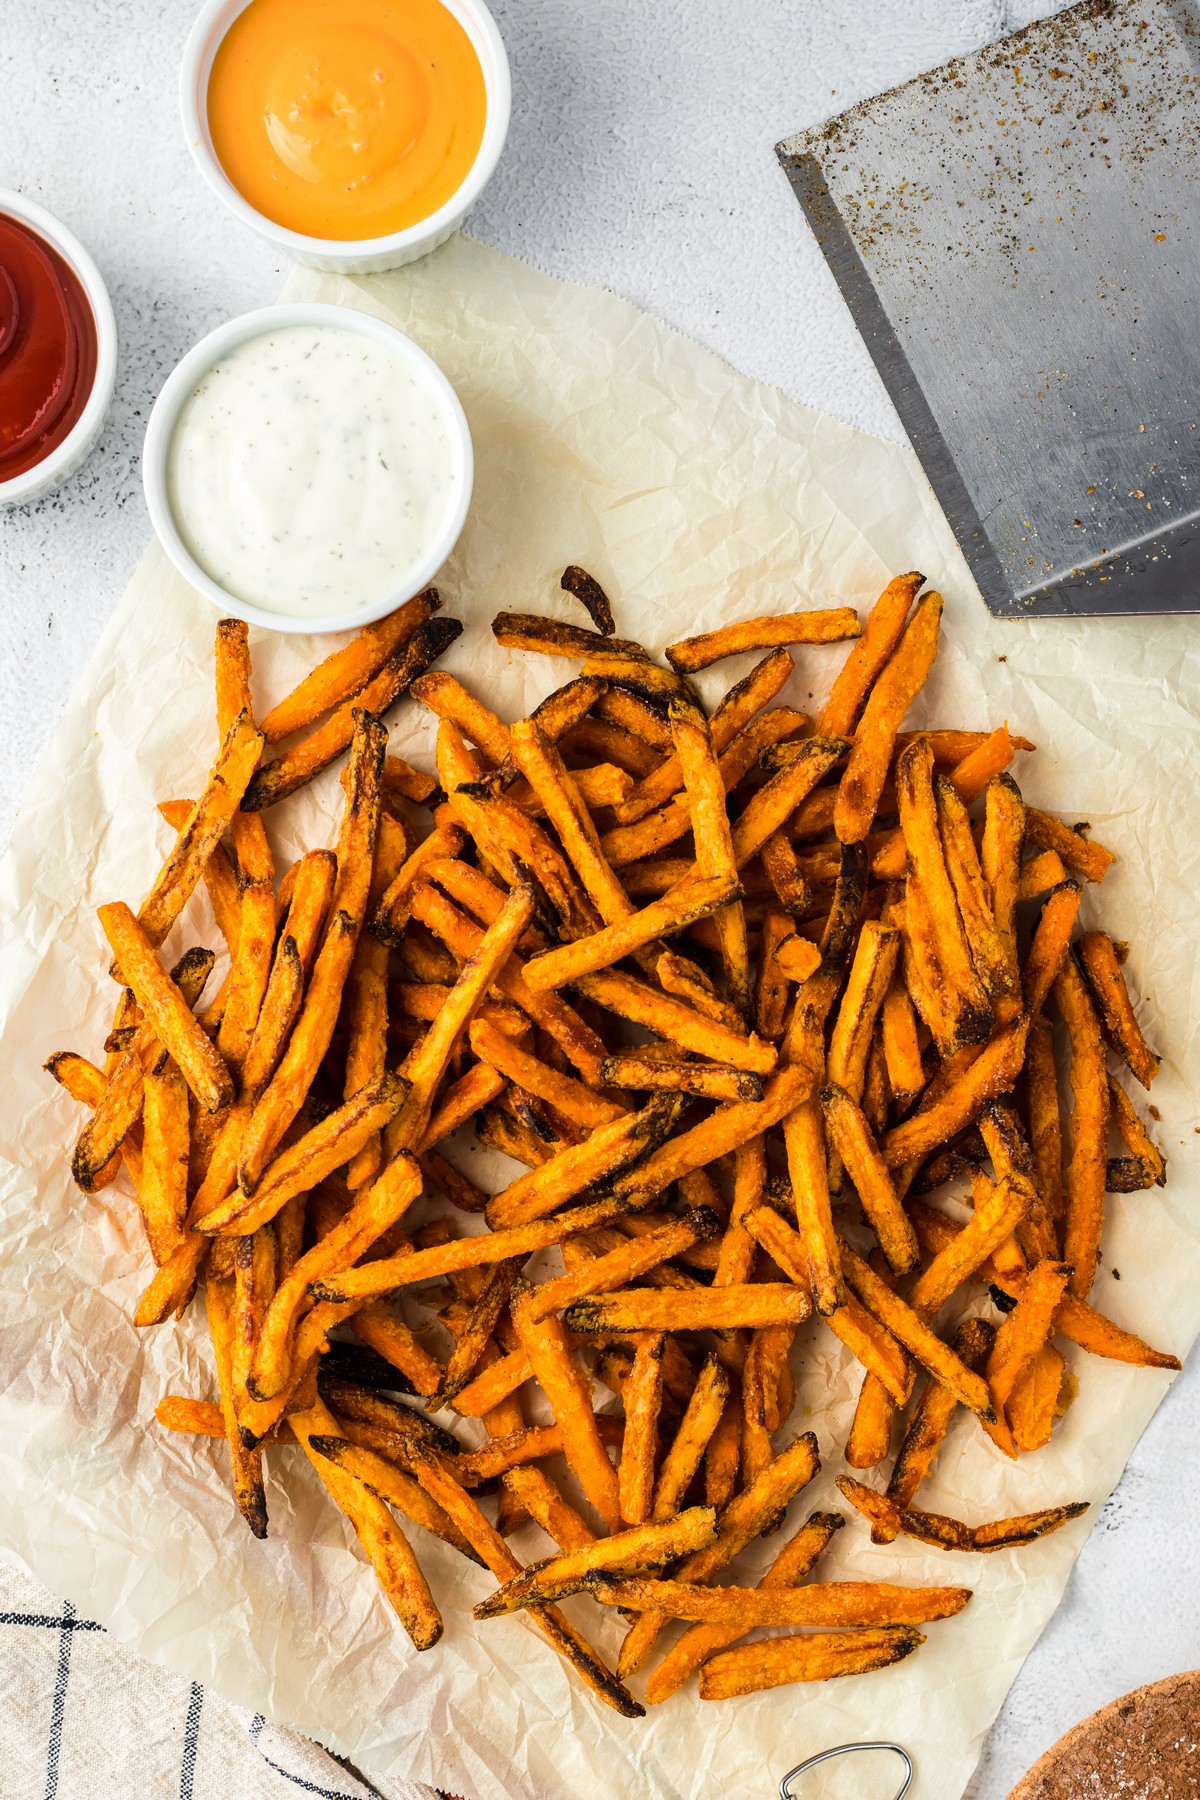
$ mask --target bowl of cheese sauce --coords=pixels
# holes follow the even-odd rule
[[[509,70],[502,41],[483,0],[208,0],[189,37],[181,72],[181,112],[190,149],[207,181],[237,215],[302,264],[349,273],[362,273],[401,265],[429,252],[454,232],[491,176],[503,147],[511,106]]]
[[[445,375],[413,341],[384,321],[344,307],[304,304],[271,307],[230,321],[197,344],[172,372],[155,403],[146,432],[143,473],[148,510],[161,543],[178,570],[221,610],[270,629],[319,633],[355,629],[378,618],[429,584],[455,544],[467,515],[473,479],[472,441],[460,403]]]

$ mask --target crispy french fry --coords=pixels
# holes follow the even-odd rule
[[[822,956],[819,946],[794,932],[783,937],[775,952],[775,963],[787,979],[799,983],[805,982],[821,968]]]
[[[770,1074],[778,1058],[773,1047],[752,1036],[746,1037],[729,1027],[701,1016],[693,1009],[613,968],[581,977],[574,985],[580,994],[633,1023],[642,1025],[675,1046],[712,1059],[761,1074]]]
[[[941,596],[931,591],[921,598],[892,655],[875,680],[860,718],[850,757],[840,783],[834,813],[835,830],[842,843],[860,843],[868,834],[886,780],[896,733],[906,711],[926,681],[935,656],[943,604]]]
[[[610,600],[600,585],[587,571],[576,565],[569,565],[560,579],[560,587],[579,601],[587,613],[596,629],[604,635],[611,636],[616,631]]]
[[[1114,854],[1095,841],[1083,835],[1086,827],[1069,827],[1036,808],[1029,808],[1026,817],[1026,835],[1028,843],[1039,851],[1055,851],[1069,870],[1096,884],[1102,881],[1108,869],[1116,859]]]
[[[1148,1089],[1159,1069],[1159,1059],[1147,1045],[1132,1005],[1113,941],[1104,931],[1090,931],[1081,938],[1078,948],[1080,963],[1099,1013],[1106,1034],[1142,1086]]]
[[[685,887],[599,931],[533,958],[526,964],[525,979],[535,992],[578,982],[580,976],[604,969],[665,935],[670,936],[698,919],[707,917],[741,895],[735,879],[699,877]]]
[[[347,797],[337,846],[337,874],[328,921],[300,1009],[285,1048],[246,1125],[238,1157],[239,1181],[244,1192],[252,1193],[271,1155],[302,1106],[331,1041],[344,988],[366,913],[380,806],[380,778],[386,742],[385,727],[370,714],[356,712]]]
[[[442,670],[424,673],[410,684],[409,693],[439,717],[454,722],[496,767],[501,767],[510,759],[511,747],[508,729],[496,715],[472,694],[453,676]]]
[[[924,583],[924,576],[916,571],[892,579],[872,607],[862,632],[850,651],[816,723],[817,733],[847,737],[853,730],[872,686],[888,663],[903,631],[912,602]]]
[[[1028,1021],[1023,1018],[996,1031],[987,1044],[926,1110],[920,1110],[888,1132],[881,1148],[888,1168],[901,1169],[913,1159],[926,1155],[973,1121],[987,1100],[1010,1089],[1023,1064]]]
[[[231,955],[236,952],[240,922],[240,898],[237,872],[230,856],[222,843],[218,842],[213,847],[201,873],[201,877],[209,898],[217,924]],[[160,802],[157,810],[178,835],[192,815],[195,805],[193,801],[183,799]]]
[[[664,1523],[676,1515],[720,1419],[729,1391],[729,1377],[717,1358],[710,1354],[706,1359],[674,1436],[662,1459],[653,1495],[650,1516],[655,1523]]]
[[[260,810],[272,806],[311,781],[353,742],[356,713],[363,712],[380,719],[391,708],[415,677],[426,669],[462,632],[462,622],[448,618],[427,618],[355,696],[339,704],[310,735],[258,770],[241,802],[246,810]]]
[[[861,629],[857,614],[851,607],[837,607],[747,620],[667,646],[665,655],[674,668],[682,672],[698,671],[725,657],[749,650],[766,649],[801,643],[831,643],[859,637]]]
[[[514,1496],[524,1509],[564,1552],[578,1551],[596,1542],[595,1535],[575,1509],[569,1505],[551,1479],[540,1469],[531,1464],[509,1470],[503,1478],[503,1488]]]
[[[912,1654],[924,1641],[922,1634],[913,1627],[899,1626],[837,1632],[833,1631],[781,1637],[726,1651],[715,1656],[699,1670],[699,1692],[702,1700],[718,1700],[802,1681],[822,1681],[886,1668]]]
[[[834,1228],[828,1178],[828,1158],[823,1111],[818,1094],[810,1092],[783,1121],[785,1147],[798,1231],[805,1247],[805,1273],[815,1312],[828,1316],[834,1313],[845,1297]]]
[[[603,1539],[595,1539],[581,1548],[527,1567],[521,1574],[508,1581],[473,1609],[477,1619],[498,1617],[533,1604],[563,1598],[580,1591],[602,1575],[631,1575],[643,1570],[660,1569],[680,1557],[712,1545],[717,1535],[717,1516],[714,1507],[700,1506],[687,1510],[668,1523],[637,1524]]]
[[[419,1395],[428,1395],[434,1392],[442,1376],[441,1366],[422,1346],[408,1327],[391,1313],[383,1302],[375,1301],[363,1306],[348,1322],[356,1336],[399,1371]]]
[[[651,1333],[642,1338],[637,1345],[632,1368],[622,1396],[625,1410],[625,1423],[618,1474],[621,1518],[630,1526],[641,1526],[649,1515],[653,1497],[663,1383],[664,1335]],[[712,1528],[715,1536],[715,1510]]]
[[[865,1212],[893,1273],[900,1276],[916,1266],[920,1257],[916,1237],[900,1203],[883,1158],[860,1106],[840,1087],[832,1083],[823,1089],[821,1096],[828,1132],[838,1155],[845,1164]]]
[[[1110,1111],[1112,1122],[1130,1155],[1126,1158],[1108,1160],[1108,1191],[1134,1191],[1154,1185],[1166,1185],[1166,1160],[1152,1139],[1124,1089],[1113,1077],[1109,1076]],[[1114,1165],[1130,1178],[1132,1186],[1123,1190],[1113,1186]],[[1125,1167],[1127,1162],[1134,1166],[1128,1172]]]
[[[1051,1344],[1046,1344],[1026,1366],[1015,1383],[1006,1409],[1013,1440],[1018,1452],[1025,1453],[1042,1447],[1049,1442],[1059,1410],[1065,1372],[1065,1362],[1060,1352]]]
[[[767,838],[781,827],[809,793],[846,755],[847,741],[839,738],[813,737],[805,740],[800,752],[793,761],[755,792],[736,822],[732,836],[735,866],[740,869],[759,851]]]
[[[1037,1189],[1051,1220],[1060,1220],[1064,1213],[1062,1128],[1052,1026],[1042,1013],[1031,1021],[1026,1058],[1026,1106],[1031,1150],[1035,1168]]]
[[[994,1009],[1001,1005],[1009,1017],[1020,1011],[1014,943],[1000,933],[992,908],[991,888],[984,877],[967,810],[952,781],[939,775],[935,781],[938,821],[946,864],[976,973]]]
[[[858,1628],[915,1624],[953,1616],[964,1608],[971,1597],[970,1589],[903,1587],[885,1583],[839,1582],[788,1589],[729,1587],[718,1589],[678,1581],[629,1577],[599,1577],[588,1585],[600,1603],[638,1612],[657,1611],[669,1617],[725,1626],[741,1624],[743,1631],[760,1627],[801,1626],[823,1628]]]
[[[777,1324],[800,1324],[811,1312],[811,1304],[804,1291],[777,1282],[676,1290],[631,1287],[612,1295],[588,1295],[568,1306],[564,1318],[569,1329],[581,1334],[629,1331],[729,1330]]]
[[[989,1423],[995,1418],[986,1383],[972,1371],[968,1370],[957,1355],[926,1325],[920,1312],[900,1298],[868,1265],[843,1243],[841,1253],[844,1276],[862,1302],[913,1356],[955,1394],[962,1404]]]
[[[152,948],[161,945],[195,887],[247,789],[262,750],[263,738],[247,712],[242,712],[230,725],[205,787],[137,915],[138,923]]]
[[[905,749],[897,761],[897,794],[901,826],[910,866],[918,880],[929,919],[937,964],[953,998],[962,1006],[972,1026],[989,1018],[988,994],[976,971],[944,849],[933,777],[933,756],[927,740],[918,738]],[[960,1041],[977,1041],[978,1031],[964,1026],[959,1033]]]
[[[592,1131],[586,1141],[559,1154],[546,1164],[517,1179],[487,1203],[488,1222],[495,1228],[517,1225],[543,1217],[586,1188],[603,1179],[611,1179],[663,1140],[678,1116],[680,1097],[670,1094],[658,1094],[637,1113],[626,1114]]]
[[[1107,1182],[1107,1145],[1110,1111],[1105,1049],[1098,1021],[1082,977],[1073,958],[1067,954],[1054,983],[1055,1001],[1070,1035],[1071,1049],[1069,1076],[1072,1095],[1071,1128],[1072,1148],[1065,1174],[1064,1260],[1072,1266],[1069,1290],[1078,1299],[1087,1299],[1098,1266]]]
[[[156,1420],[167,1430],[222,1439],[226,1434],[220,1404],[169,1394],[158,1402],[155,1409]]]
[[[1088,1502],[1072,1503],[973,1527],[947,1516],[898,1507],[885,1497],[848,1477],[839,1476],[836,1483],[847,1499],[869,1519],[896,1525],[899,1532],[944,1550],[988,1552],[1027,1544],[1056,1530],[1088,1510]]]
[[[1077,882],[1068,881],[1055,888],[1046,898],[1022,973],[1025,1006],[1030,1015],[1036,1014],[1044,1003],[1068,954],[1071,933],[1077,916],[1082,890]]]
[[[160,1070],[147,1071],[144,1079],[142,1179],[139,1184],[139,1198],[155,1263],[161,1265],[181,1241],[188,1208],[187,1184],[190,1140],[188,1090],[181,1072],[169,1059]]]
[[[621,1088],[686,1093],[710,1099],[750,1101],[761,1100],[764,1089],[761,1078],[752,1072],[733,1067],[680,1061],[671,1058],[651,1059],[628,1050],[605,1058],[600,1072],[603,1085]]]
[[[1054,1317],[1072,1271],[1069,1265],[1043,1260],[1033,1268],[1014,1309],[1004,1317],[998,1329],[986,1366],[986,1374],[997,1416],[1005,1419],[1007,1406],[1017,1380],[1046,1343],[1053,1328]]]
[[[262,719],[262,731],[268,743],[275,743],[312,724],[325,713],[355,697],[425,621],[441,606],[437,590],[432,588],[410,600],[382,620],[365,626],[349,645],[326,658]]]
[[[337,1434],[337,1421],[320,1400],[311,1408],[291,1414],[290,1423],[312,1465],[341,1510],[348,1516],[387,1596],[417,1651],[430,1649],[442,1635],[442,1621],[418,1561],[376,1487],[364,1480],[353,1466],[331,1461],[320,1447]]]
[[[563,1327],[554,1317],[533,1318],[534,1290],[524,1282],[517,1284],[512,1301],[512,1318],[519,1338],[562,1431],[566,1456],[580,1483],[612,1533],[619,1530],[621,1521],[618,1479],[598,1434],[585,1380],[571,1356]]]
[[[612,1184],[613,1195],[637,1205],[672,1182],[703,1167],[785,1119],[801,1102],[811,1089],[811,1078],[806,1068],[790,1067],[778,1071],[765,1084],[761,1102],[736,1102],[722,1107],[700,1123],[653,1150]]]
[[[1023,863],[1020,873],[1018,900],[1023,902],[1041,897],[1067,880],[1068,872],[1062,860],[1054,850],[1047,850],[1033,856]]]
[[[999,774],[988,783],[985,798],[985,823],[980,849],[980,864],[990,899],[993,922],[1003,956],[1007,978],[1007,992],[1015,995],[1019,985],[1019,967],[1016,936],[1016,910],[1021,888],[1021,861],[1025,832],[1025,807],[1017,784],[1006,774]]]
[[[98,908],[98,917],[119,966],[153,1032],[177,1064],[191,1090],[204,1108],[213,1113],[233,1100],[233,1083],[228,1069],[199,1024],[180,989],[159,964],[153,944],[128,906],[119,901]]]
[[[248,1448],[243,1440],[235,1404],[232,1367],[233,1337],[231,1318],[232,1284],[210,1280],[206,1284],[206,1309],[217,1369],[222,1417],[229,1450],[235,1500],[253,1535],[261,1539],[267,1537],[267,1510],[263,1483],[261,1453],[257,1448]]]
[[[703,1210],[695,1210],[686,1218],[671,1222],[643,1237],[623,1241],[619,1247],[538,1287],[530,1304],[531,1315],[536,1320],[561,1310],[581,1296],[611,1292],[626,1286],[700,1241],[713,1238],[720,1229],[716,1215]]]
[[[902,1511],[910,1505],[921,1483],[929,1473],[940,1449],[957,1404],[955,1396],[939,1382],[930,1377],[909,1422],[888,1483],[886,1498]],[[984,1319],[969,1318],[958,1328],[952,1346],[968,1369],[978,1370],[990,1353],[995,1336],[994,1328]],[[872,1526],[872,1542],[879,1544],[893,1542],[899,1527],[881,1520]]]
[[[712,1544],[685,1557],[675,1574],[680,1581],[703,1584],[709,1582],[755,1538],[773,1529],[794,1497],[819,1471],[820,1463],[815,1436],[807,1432],[796,1439],[740,1493],[734,1495],[719,1513],[717,1537]],[[666,1619],[660,1612],[640,1613],[625,1637],[618,1662],[618,1672],[626,1676],[638,1668],[652,1649]]]
[[[709,721],[712,749],[719,756],[757,713],[776,696],[794,672],[795,664],[785,649],[777,649],[765,658],[746,677],[731,688],[718,705]],[[642,780],[639,786],[617,810],[618,824],[632,824],[665,803],[685,785],[679,754],[675,753]]]

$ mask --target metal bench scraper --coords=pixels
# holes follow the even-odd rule
[[[777,152],[992,613],[1011,618],[1200,612],[1200,0],[1088,0],[780,143]]]

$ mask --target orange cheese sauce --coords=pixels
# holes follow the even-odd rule
[[[367,239],[391,234],[429,218],[460,189],[479,152],[486,116],[485,82],[478,57],[463,27],[439,0],[252,0],[230,27],[218,49],[208,83],[207,112],[214,150],[232,184],[255,209],[278,224],[305,235],[336,240]]]

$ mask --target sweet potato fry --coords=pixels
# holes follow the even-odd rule
[[[418,1651],[431,1648],[442,1635],[442,1621],[416,1557],[375,1486],[361,1476],[350,1457],[345,1462],[332,1460],[323,1448],[331,1438],[337,1441],[337,1421],[320,1400],[311,1409],[292,1413],[290,1423],[312,1465],[334,1499],[351,1522],[387,1596]]]
[[[554,1317],[533,1318],[534,1290],[522,1281],[515,1289],[512,1301],[512,1315],[517,1334],[563,1434],[564,1450],[569,1464],[611,1532],[619,1531],[621,1522],[618,1479],[598,1434],[585,1379],[570,1355],[564,1328]]]
[[[681,1061],[669,1057],[651,1059],[630,1050],[604,1058],[600,1074],[603,1085],[638,1090],[680,1092],[711,1099],[750,1101],[761,1100],[763,1091],[762,1079],[754,1073],[734,1067]]]
[[[366,625],[348,645],[326,658],[262,719],[262,730],[267,743],[276,743],[313,723],[325,713],[354,698],[440,606],[438,591],[432,588],[408,601],[382,620]]]
[[[565,569],[560,581],[560,587],[579,601],[599,632],[606,636],[612,636],[616,630],[610,600],[600,585],[587,571],[576,565],[570,565]]]
[[[230,1457],[232,1478],[236,1502],[253,1536],[262,1539],[267,1536],[267,1510],[263,1483],[261,1452],[256,1448],[248,1448],[243,1440],[235,1405],[232,1366],[233,1335],[231,1322],[232,1284],[210,1280],[206,1284],[206,1311],[213,1345],[219,1385],[221,1410]]]
[[[580,994],[635,1024],[641,1025],[678,1047],[713,1060],[760,1074],[770,1074],[778,1058],[773,1047],[752,1036],[746,1037],[731,1028],[701,1016],[695,1010],[617,970],[609,969],[581,977],[574,985]]]
[[[1007,1405],[1017,1381],[1046,1343],[1053,1328],[1054,1317],[1072,1271],[1069,1265],[1043,1260],[1033,1268],[1014,1309],[1005,1316],[998,1329],[985,1367],[994,1407],[999,1418],[1006,1418]]]
[[[682,774],[695,847],[697,876],[736,883],[736,866],[726,802],[727,781],[717,760],[717,751],[710,726],[698,707],[678,697],[669,706],[671,736]],[[744,1018],[750,1001],[750,970],[745,917],[738,890],[731,887],[732,901],[718,912],[715,922],[731,1003]]]
[[[770,835],[781,827],[809,793],[847,753],[847,741],[841,738],[813,737],[805,740],[800,752],[793,761],[756,791],[740,815],[733,829],[733,851],[736,868],[740,869],[756,854]]]
[[[402,798],[418,804],[427,804],[438,792],[438,783],[434,776],[416,769],[403,758],[389,753],[385,759],[382,780],[385,795],[389,798]]]
[[[530,1304],[530,1312],[535,1320],[562,1309],[584,1295],[604,1294],[629,1285],[670,1259],[678,1256],[697,1242],[714,1238],[720,1228],[715,1214],[697,1209],[683,1219],[674,1220],[644,1236],[625,1241],[617,1248],[538,1287]]]
[[[427,618],[355,696],[339,704],[315,731],[274,760],[261,766],[242,799],[244,810],[257,811],[273,805],[305,785],[351,745],[355,729],[355,715],[360,711],[380,719],[407,689],[411,681],[439,657],[462,632],[462,622],[449,618]]]
[[[741,1492],[733,1496],[719,1514],[717,1537],[710,1546],[686,1556],[675,1573],[681,1582],[708,1583],[756,1537],[773,1529],[796,1494],[812,1479],[821,1466],[815,1436],[810,1432],[798,1437]],[[623,1642],[617,1671],[627,1676],[639,1667],[649,1653],[666,1619],[661,1613],[649,1612],[638,1615]]]
[[[160,966],[151,941],[127,905],[117,901],[98,908],[98,916],[116,960],[154,1034],[174,1060],[201,1106],[213,1113],[233,1100],[233,1083],[228,1069],[197,1021],[180,988]]]
[[[498,769],[510,759],[511,749],[508,729],[494,713],[473,695],[453,676],[442,670],[434,670],[421,675],[409,685],[409,694],[439,717],[452,720]]]
[[[532,958],[525,967],[526,981],[535,993],[577,982],[580,977],[609,967],[663,936],[669,936],[726,906],[742,892],[734,879],[700,877],[683,887],[599,931]]]
[[[138,1195],[155,1264],[162,1264],[181,1240],[188,1207],[187,1185],[190,1138],[188,1090],[179,1068],[168,1060],[161,1070],[146,1071],[143,1107],[143,1166]]]
[[[1007,977],[1006,992],[1015,995],[1019,986],[1019,967],[1016,937],[1016,910],[1021,888],[1021,861],[1025,832],[1025,807],[1017,784],[1006,774],[1000,774],[988,783],[985,796],[985,823],[980,849],[980,864],[990,900],[992,919],[1003,956],[1003,964]]]
[[[898,1103],[903,1105],[920,1092],[925,1080],[920,1051],[915,1011],[902,979],[894,976],[885,995],[881,1011],[882,1042],[890,1086]]]
[[[719,757],[756,714],[776,696],[794,672],[795,664],[785,649],[777,649],[766,657],[742,680],[732,687],[717,706],[709,723],[713,751]],[[632,824],[666,802],[684,787],[683,769],[677,753],[673,753],[662,764],[643,779],[639,786],[617,810],[618,824]]]
[[[477,1016],[470,1029],[471,1047],[482,1062],[495,1069],[516,1085],[552,1106],[556,1112],[587,1129],[612,1122],[625,1114],[626,1109],[615,1102],[604,1100],[587,1087],[524,1050],[489,1018]]]
[[[1018,900],[1023,902],[1042,897],[1067,879],[1068,872],[1062,860],[1054,850],[1048,850],[1035,855],[1023,863],[1020,873]]]
[[[240,919],[240,900],[237,871],[225,846],[219,842],[212,849],[201,874],[217,924],[231,955],[236,951]],[[195,802],[184,799],[159,802],[158,811],[178,836],[195,809]]]
[[[939,1382],[930,1377],[909,1422],[888,1483],[885,1497],[901,1510],[910,1506],[921,1483],[929,1473],[940,1449],[957,1403],[955,1396]],[[967,1318],[955,1334],[953,1348],[968,1369],[978,1370],[986,1360],[995,1338],[995,1331],[989,1322],[978,1318]],[[872,1543],[881,1544],[892,1542],[898,1533],[898,1525],[881,1520],[872,1525]]]
[[[1059,1410],[1066,1364],[1060,1352],[1051,1344],[1046,1344],[1030,1361],[1017,1379],[1007,1404],[1006,1412],[1014,1444],[1019,1453],[1025,1453],[1042,1447],[1049,1442]]]
[[[1133,1191],[1153,1185],[1164,1186],[1166,1179],[1166,1160],[1152,1139],[1124,1088],[1110,1075],[1108,1079],[1111,1120],[1130,1155],[1126,1158],[1110,1159],[1108,1166],[1108,1191]],[[1121,1176],[1132,1183],[1129,1187],[1119,1188],[1114,1185],[1114,1164],[1121,1172]],[[1126,1169],[1126,1163],[1132,1163],[1132,1169]]]
[[[194,889],[247,789],[264,743],[247,711],[237,716],[225,736],[203,792],[181,830],[137,916],[141,928],[153,949],[161,945]]]
[[[933,1150],[973,1121],[987,1100],[1010,1089],[1022,1067],[1028,1022],[1021,1019],[996,1031],[986,1046],[926,1110],[920,1110],[888,1132],[881,1147],[887,1167],[897,1169]]]
[[[1080,904],[1081,890],[1079,882],[1069,881],[1061,884],[1047,896],[1030,947],[1022,973],[1022,982],[1026,1009],[1032,1016],[1041,1009],[1067,956],[1070,939]]]
[[[699,671],[728,656],[751,650],[768,649],[796,644],[832,643],[858,637],[862,629],[857,614],[851,607],[837,607],[745,620],[668,646],[664,655],[676,670],[687,673]]]
[[[551,1161],[512,1182],[488,1203],[487,1216],[492,1228],[517,1225],[542,1217],[588,1187],[615,1176],[664,1139],[679,1114],[680,1097],[668,1094],[655,1095],[638,1113],[626,1114],[594,1130],[584,1142],[560,1153]]]
[[[920,1312],[900,1298],[868,1265],[843,1243],[841,1249],[843,1272],[846,1280],[863,1303],[913,1356],[955,1394],[962,1404],[989,1423],[995,1418],[986,1383],[963,1364],[961,1360],[926,1324]]]
[[[649,1515],[653,1497],[663,1385],[664,1335],[651,1333],[641,1338],[637,1345],[631,1370],[622,1393],[625,1421],[618,1475],[621,1518],[630,1526],[642,1525]],[[715,1535],[715,1515],[713,1511],[713,1530]]]
[[[973,1527],[947,1516],[898,1507],[891,1501],[847,1477],[837,1477],[837,1484],[846,1498],[869,1518],[896,1524],[900,1532],[941,1549],[968,1551],[992,1551],[1027,1544],[1057,1529],[1088,1510],[1088,1502],[1072,1503]]]
[[[660,1569],[684,1555],[710,1546],[717,1537],[717,1517],[714,1507],[700,1506],[687,1510],[668,1523],[639,1524],[591,1542],[580,1549],[528,1566],[521,1574],[508,1581],[474,1608],[475,1617],[482,1619],[497,1617],[534,1604],[570,1596],[605,1575],[632,1575],[644,1570]]]
[[[507,1581],[522,1572],[507,1546],[470,1497],[432,1455],[414,1454],[411,1467],[423,1487],[445,1510],[498,1581]],[[642,1708],[552,1605],[533,1610],[533,1617],[555,1649],[566,1658],[597,1695],[626,1716],[641,1716]],[[319,1440],[320,1454],[371,1482],[379,1471],[380,1460],[335,1437]]]
[[[944,849],[933,777],[933,756],[927,740],[918,738],[904,750],[897,762],[897,793],[901,826],[910,866],[917,876],[929,918],[937,964],[951,993],[973,1018],[987,1019],[989,1012],[988,995],[975,970],[971,950]],[[974,1033],[961,1032],[961,1041],[971,1041]]]
[[[658,1331],[751,1329],[771,1324],[799,1324],[812,1310],[805,1292],[778,1282],[682,1290],[631,1287],[612,1295],[588,1295],[569,1305],[563,1317],[569,1329],[581,1334],[633,1331]]]
[[[717,1357],[710,1354],[705,1360],[675,1434],[662,1459],[652,1499],[650,1518],[657,1523],[664,1523],[676,1515],[720,1419],[729,1391],[729,1377]]]
[[[1055,851],[1069,870],[1097,884],[1102,881],[1108,869],[1116,859],[1113,853],[1084,835],[1085,827],[1069,827],[1036,808],[1029,808],[1026,817],[1026,841],[1039,851]]]
[[[820,1093],[829,1136],[854,1185],[860,1201],[893,1273],[902,1276],[918,1264],[919,1252],[916,1237],[900,1203],[884,1161],[860,1106],[842,1088],[831,1082]]]
[[[1071,1039],[1069,1079],[1072,1093],[1071,1130],[1072,1148],[1065,1174],[1064,1260],[1072,1266],[1069,1290],[1077,1299],[1087,1299],[1098,1266],[1107,1182],[1107,1144],[1110,1108],[1105,1049],[1098,1021],[1081,974],[1073,958],[1067,954],[1054,983],[1055,1000]]]
[[[1064,1215],[1063,1169],[1063,1147],[1059,1097],[1052,1028],[1044,1014],[1040,1013],[1031,1022],[1026,1059],[1026,1110],[1038,1192],[1050,1218],[1058,1222]]]
[[[849,653],[816,722],[817,733],[834,736],[848,736],[854,729],[871,687],[886,666],[902,634],[911,604],[924,582],[924,576],[915,571],[892,579],[871,608],[862,632]]]
[[[893,975],[899,951],[901,933],[893,927],[868,919],[862,926],[830,1042],[827,1060],[827,1080],[845,1091],[853,1102],[862,1098],[867,1056],[875,1023]]]
[[[860,843],[869,832],[890,766],[896,733],[906,712],[927,678],[935,656],[943,604],[941,596],[932,591],[922,596],[892,655],[876,679],[865,704],[848,761],[839,786],[834,816],[837,838],[844,843]]]
[[[165,1429],[177,1432],[216,1438],[224,1437],[225,1429],[220,1404],[197,1400],[185,1396],[167,1395],[157,1403],[155,1410],[156,1419]]]
[[[557,1487],[542,1470],[531,1464],[509,1470],[503,1478],[503,1489],[513,1495],[523,1508],[564,1552],[578,1551],[596,1542],[595,1535],[575,1509],[568,1504]]]
[[[828,1179],[828,1158],[823,1111],[818,1094],[809,1092],[783,1120],[785,1147],[798,1231],[805,1248],[805,1272],[814,1310],[827,1316],[835,1312],[845,1297],[834,1229]]]
[[[638,1612],[657,1611],[665,1616],[724,1626],[740,1624],[744,1630],[762,1627],[801,1626],[824,1628],[856,1628],[915,1624],[953,1616],[972,1598],[970,1589],[901,1587],[885,1583],[843,1582],[814,1585],[789,1590],[736,1587],[712,1588],[678,1581],[627,1577],[594,1577],[589,1588],[600,1603]]]
[[[897,1626],[838,1632],[824,1632],[781,1637],[729,1650],[715,1656],[699,1670],[699,1692],[702,1700],[720,1700],[802,1681],[821,1681],[879,1670],[902,1660],[922,1645],[925,1637],[913,1627]]]
[[[1078,945],[1080,963],[1099,1013],[1105,1033],[1143,1087],[1149,1088],[1161,1064],[1146,1042],[1131,1002],[1113,941],[1104,931],[1092,931],[1084,934]]]
[[[967,810],[953,783],[940,775],[935,781],[938,821],[946,864],[976,973],[994,1009],[1001,1007],[1009,1018],[1020,1011],[1014,943],[1000,933],[992,909],[991,889],[985,881]],[[1011,894],[1015,901],[1015,883]]]
[[[338,840],[336,880],[328,922],[290,1038],[247,1123],[239,1154],[238,1169],[242,1190],[252,1193],[268,1160],[299,1111],[332,1040],[343,990],[366,913],[380,806],[380,778],[386,742],[386,728],[370,714],[356,712],[347,798]]]

